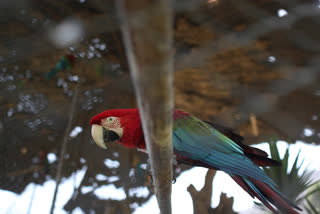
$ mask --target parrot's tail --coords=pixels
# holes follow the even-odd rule
[[[256,197],[268,208],[274,213],[278,213],[272,205],[273,205],[278,208],[281,212],[288,214],[298,214],[298,213],[294,208],[298,210],[302,211],[301,209],[288,199],[276,189],[258,180],[251,178],[245,178],[238,176],[235,175],[231,176],[237,184],[241,186],[252,198]]]

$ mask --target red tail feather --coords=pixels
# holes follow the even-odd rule
[[[273,208],[269,202],[264,199],[254,190],[250,187],[242,177],[238,176],[231,176],[237,184],[243,188],[250,196],[254,198],[255,197],[259,199],[266,207],[272,211],[272,212],[277,213],[275,209]]]
[[[278,208],[281,211],[287,214],[298,214],[298,212],[294,210],[294,208],[300,210],[302,210],[286,198],[280,194],[278,193],[266,184],[260,181],[255,179],[249,178],[249,180],[257,189],[260,193],[260,196],[258,192],[257,192],[252,188],[250,186],[242,177],[234,175],[232,177],[236,183],[240,186],[252,197],[257,197],[265,206],[269,208],[272,212],[277,213],[277,212],[271,204]],[[261,195],[262,193],[263,197]]]
[[[280,210],[285,213],[290,214],[297,214],[299,213],[292,208],[294,208],[299,210],[302,211],[301,208],[300,208],[286,198],[275,191],[270,187],[264,183],[258,180],[254,179],[250,179],[252,182],[270,202]]]

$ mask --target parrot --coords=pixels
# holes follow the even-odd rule
[[[54,69],[50,70],[47,74],[46,72],[46,77],[47,79],[51,79],[53,77],[60,71],[72,68],[73,64],[74,64],[75,58],[73,55],[69,54],[66,55],[62,57],[61,58],[56,65]]]
[[[268,177],[259,166],[278,166],[282,164],[269,158],[267,153],[259,149],[245,145],[243,142],[243,137],[237,134],[231,129],[216,123],[201,120],[182,110],[173,110],[173,119],[172,142],[174,155],[177,163],[193,166],[204,167],[210,169],[224,171],[244,190],[253,198],[257,198],[268,208],[273,212],[277,213],[276,208],[284,213],[296,214],[302,210],[277,189],[277,186],[272,179]],[[91,128],[91,134],[94,141],[101,148],[107,149],[108,144],[115,142],[119,143],[126,147],[146,151],[146,146],[140,116],[138,108],[131,109],[114,109],[104,111],[92,117],[90,122]]]

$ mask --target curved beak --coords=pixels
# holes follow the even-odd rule
[[[99,125],[93,124],[91,130],[91,134],[96,144],[102,148],[107,149],[107,148],[104,142],[103,135],[103,129],[104,129],[103,127]]]
[[[118,141],[120,138],[120,137],[115,131],[106,129],[102,126],[95,124],[92,125],[91,133],[94,140],[97,145],[102,148],[107,149],[106,143]]]

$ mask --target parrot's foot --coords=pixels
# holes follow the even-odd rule
[[[153,182],[152,170],[151,169],[150,159],[148,157],[147,161],[147,165],[146,168],[147,174],[150,178],[150,184],[148,184],[152,187],[154,187]]]
[[[150,160],[148,157],[147,162],[146,170],[148,175],[151,176],[152,176],[152,172],[151,167]]]
[[[176,182],[176,170],[178,166],[178,163],[176,159],[176,155],[173,154],[172,164],[173,162],[172,171],[172,184],[175,184]]]
[[[172,184],[175,184],[176,182],[176,171],[178,170],[176,170],[178,166],[178,163],[177,163],[175,155],[173,155],[173,157],[172,164],[173,162],[172,171]],[[151,167],[150,161],[151,160],[147,159],[147,166],[146,168],[147,174],[150,178],[150,185],[153,186],[154,186],[153,183],[153,179]]]

